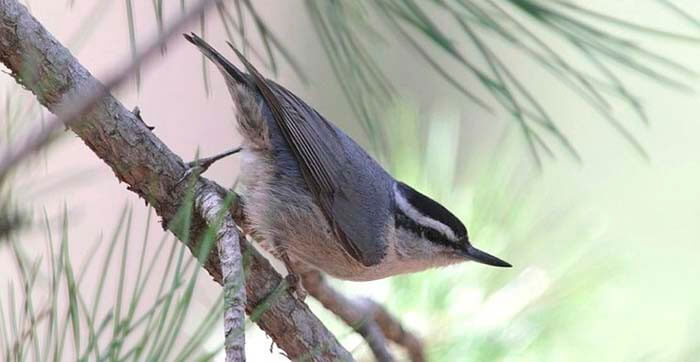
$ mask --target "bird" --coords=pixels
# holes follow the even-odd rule
[[[237,128],[243,140],[241,146],[228,154],[241,152],[240,195],[244,205],[243,212],[253,237],[284,262],[290,275],[295,275],[295,265],[301,264],[340,279],[355,281],[369,281],[469,261],[500,267],[512,267],[509,263],[478,249],[471,244],[466,227],[453,213],[436,201],[393,177],[357,143],[303,100],[281,85],[264,77],[232,44],[228,44],[243,65],[245,72],[234,65],[199,36],[193,33],[183,36],[221,71],[236,109]]]

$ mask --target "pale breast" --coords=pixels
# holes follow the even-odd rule
[[[248,223],[258,238],[262,238],[268,248],[273,247],[286,251],[293,257],[329,273],[337,266],[350,270],[342,274],[349,274],[353,268],[348,264],[357,264],[333,238],[327,223],[320,211],[313,202],[308,192],[301,183],[303,179],[294,174],[279,171],[271,157],[261,152],[244,150],[240,183],[240,192],[245,201],[245,212]]]
[[[314,203],[308,191],[304,189],[302,178],[279,171],[268,156],[259,152],[244,150],[240,186],[245,202],[246,217],[256,236],[274,256],[285,250],[292,259],[301,261],[328,274],[341,279],[357,281],[366,281],[448,265],[459,261],[436,257],[440,253],[418,246],[426,244],[415,243],[415,249],[406,241],[416,238],[403,230],[396,230],[393,217],[386,222],[383,234],[386,238],[387,253],[383,260],[375,266],[366,267],[349,255],[335,238],[319,208]]]

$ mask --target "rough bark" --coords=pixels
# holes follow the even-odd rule
[[[171,223],[185,198],[188,182],[177,182],[185,175],[186,167],[182,160],[151,132],[141,119],[128,110],[111,95],[107,95],[91,109],[70,125],[70,129],[83,140],[88,147],[111,168],[119,181],[127,184],[127,188],[151,204],[162,219],[162,226],[176,232],[177,228],[170,228]],[[73,100],[103,86],[54,38],[29,13],[26,8],[14,0],[0,0],[0,60],[11,72],[16,81],[35,94],[40,103],[55,113],[64,100]],[[242,253],[250,255],[250,272],[246,275],[247,313],[253,312],[265,300],[267,307],[262,314],[256,315],[258,325],[293,359],[302,358],[315,361],[350,360],[351,356],[305,305],[286,292],[276,293],[283,280],[267,261],[246,243],[241,242]],[[207,224],[199,211],[193,215],[188,246],[195,253]],[[223,198],[227,191],[220,186],[201,177],[196,179],[193,186],[196,201],[213,191]],[[223,283],[218,253],[213,252],[201,263],[217,282]],[[277,295],[271,302],[266,298],[273,294]]]
[[[224,201],[216,190],[212,190],[196,199],[196,206],[201,211],[209,225],[214,225],[217,231],[216,236],[218,255],[220,260],[224,292],[224,325],[226,362],[245,361],[245,335],[244,331],[245,315],[244,305],[246,300],[243,275],[243,262],[239,245],[243,237],[234,222]]]

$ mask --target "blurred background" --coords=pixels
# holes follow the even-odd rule
[[[694,1],[493,1],[455,1],[454,6],[472,27],[465,27],[438,3],[385,1],[402,9],[417,5],[422,12],[405,12],[403,27],[395,28],[373,7],[346,2],[254,0],[255,11],[281,46],[273,44],[274,70],[254,16],[244,10],[252,59],[272,78],[291,89],[363,145],[399,179],[442,202],[465,222],[475,245],[514,264],[508,271],[470,263],[367,283],[332,282],[346,294],[371,296],[424,339],[430,361],[694,361],[700,345],[696,339],[700,293],[693,286],[700,274],[700,192],[697,66],[700,60],[700,5]],[[22,270],[36,270],[30,291],[38,306],[50,295],[56,270],[50,266],[49,236],[57,251],[63,239],[88,305],[95,325],[133,291],[145,260],[156,260],[135,316],[160,303],[159,278],[177,269],[179,251],[169,258],[173,244],[148,210],[81,141],[69,133],[15,172],[1,196],[28,217],[25,227],[0,245],[0,299],[5,326],[21,325],[13,316],[25,315]],[[137,106],[157,136],[185,160],[226,150],[239,143],[231,101],[220,76],[184,39],[174,38],[160,56],[143,65],[139,77],[114,93],[129,108]],[[97,77],[103,79],[180,14],[183,1],[26,1],[35,17]],[[201,355],[221,360],[222,327],[216,319],[200,333],[197,326],[220,305],[220,287],[202,272],[172,343],[188,343],[191,334],[200,338],[193,348]],[[18,145],[42,113],[34,98],[7,76],[0,78],[2,149]],[[227,55],[227,31],[238,45],[241,37],[213,10],[190,27]],[[313,300],[306,300],[358,360],[372,360],[364,341]],[[286,360],[263,333],[251,326],[246,336],[249,361]],[[345,25],[353,29],[373,61],[366,64],[330,50],[329,44],[342,40]],[[228,187],[234,184],[239,171],[236,157],[218,163],[205,175]],[[375,67],[390,80],[392,91],[383,92],[381,76],[365,84],[357,80],[357,71]],[[533,32],[530,37],[503,14],[510,14]],[[329,39],[319,36],[319,20],[332,28]],[[501,35],[492,21],[503,25],[516,40]],[[182,270],[195,270],[185,252]],[[547,55],[540,60],[517,44]],[[65,356],[82,348],[68,343]],[[226,5],[235,18],[237,1]],[[388,92],[390,101],[375,101]],[[96,340],[109,341],[109,332]],[[357,22],[343,25],[344,17]]]

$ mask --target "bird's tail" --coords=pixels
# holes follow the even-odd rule
[[[242,72],[222,55],[202,39],[193,33],[183,35],[187,40],[198,47],[201,52],[217,66],[226,79],[226,84],[237,109],[237,120],[239,133],[244,137],[244,149],[258,150],[264,152],[271,150],[271,145],[268,126],[262,114],[260,99],[256,98],[255,85],[247,74]]]
[[[249,85],[249,81],[246,75],[230,62],[222,55],[201,38],[192,32],[191,34],[182,34],[186,39],[193,44],[209,59],[214,63],[225,76],[229,76],[237,83],[245,85]]]

